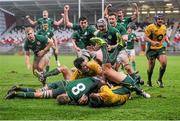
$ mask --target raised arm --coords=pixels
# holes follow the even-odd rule
[[[69,5],[65,5],[64,8],[64,17],[65,25],[70,28],[74,27],[73,26],[73,25],[69,20],[68,14],[69,10]]]
[[[37,22],[38,21],[33,21],[28,14],[26,17],[28,21],[31,25],[35,25]]]
[[[109,3],[105,8],[104,13],[104,17],[108,18],[109,14],[109,10],[111,6],[112,7],[111,3],[110,5]]]
[[[58,21],[54,21],[54,25],[58,26],[62,24],[64,21],[64,14],[63,13],[61,14],[62,18]]]
[[[136,3],[133,3],[132,6],[134,12],[132,16],[131,15],[131,19],[132,21],[136,19],[137,17],[138,19],[138,15],[139,9]]]

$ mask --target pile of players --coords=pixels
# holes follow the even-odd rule
[[[87,105],[94,107],[121,105],[125,103],[130,97],[132,92],[134,92],[138,95],[142,96],[146,98],[150,98],[150,95],[141,89],[140,85],[144,84],[144,82],[141,78],[136,69],[134,43],[137,39],[134,33],[132,33],[133,25],[129,23],[133,21],[138,17],[138,9],[137,4],[133,3],[134,14],[130,17],[124,17],[124,12],[121,8],[116,12],[108,12],[112,6],[110,3],[105,9],[104,14],[105,18],[102,18],[97,21],[96,27],[88,24],[88,19],[84,17],[79,18],[79,24],[74,24],[70,22],[68,16],[69,8],[68,4],[64,6],[64,12],[61,19],[58,22],[48,18],[48,12],[43,10],[43,17],[37,21],[32,21],[28,15],[27,17],[28,21],[32,24],[38,23],[42,28],[36,36],[32,28],[26,28],[26,33],[27,39],[24,46],[25,54],[25,61],[28,69],[33,69],[33,73],[43,83],[43,88],[38,89],[28,88],[24,88],[19,85],[13,86],[8,92],[5,99],[11,99],[15,97],[28,98],[57,98],[58,104],[74,104]],[[55,55],[57,54],[57,46],[54,38],[54,43],[52,35],[50,31],[53,24],[58,25],[65,22],[66,27],[72,28],[75,31],[72,35],[72,41],[74,49],[78,57],[74,61],[75,68],[72,70],[63,65],[58,62],[57,55],[56,58],[57,64],[57,68],[50,71],[48,71],[49,58],[51,54],[50,49],[53,48]],[[53,83],[47,84],[47,78],[58,74],[63,73],[64,80],[58,81]],[[33,67],[30,63],[30,50],[34,51],[34,56]],[[127,74],[122,71],[119,72],[119,66],[123,67]],[[159,85],[163,87],[162,81],[159,80]]]

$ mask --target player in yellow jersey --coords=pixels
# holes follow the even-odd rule
[[[162,78],[166,69],[167,62],[167,58],[165,50],[165,47],[163,47],[163,42],[165,41],[166,31],[166,26],[164,24],[164,18],[163,14],[158,14],[153,18],[155,19],[155,23],[148,25],[145,30],[145,39],[148,43],[146,55],[148,60],[148,71],[147,69],[148,78],[147,85],[151,87],[152,87],[151,76],[152,78],[153,71],[155,64],[157,58],[160,63],[159,76],[157,82],[159,86],[159,87],[163,88],[164,86],[162,80]]]
[[[96,61],[92,60],[88,61],[85,59],[81,57],[80,57],[76,59],[75,58],[74,65],[77,69],[73,72],[70,78],[70,80],[73,80],[84,77],[90,77],[98,75],[101,75],[102,71],[102,68],[101,67]]]
[[[137,95],[140,95],[144,97],[145,98],[150,98],[151,96],[140,88],[137,84],[135,80],[128,75],[127,75],[122,72],[118,72],[113,69],[111,65],[112,64],[107,63],[102,66],[103,75],[108,81],[109,82],[114,82],[113,87],[112,85],[108,87],[107,85],[103,85],[100,89],[98,93],[93,93],[88,97],[90,98],[89,105],[93,107],[111,106],[116,105],[121,105],[125,103],[128,100],[131,93],[131,92],[135,91]]]
[[[101,67],[96,61],[92,60],[85,59],[84,57],[79,57],[74,60],[74,65],[76,68],[73,72],[69,69],[66,66],[62,65],[48,72],[43,73],[39,73],[39,75],[38,75],[41,81],[42,80],[43,81],[47,79],[45,78],[52,76],[57,75],[61,73],[63,74],[64,79],[69,80],[74,80],[86,77],[90,77],[98,75],[101,75]]]

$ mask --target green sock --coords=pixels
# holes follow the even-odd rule
[[[134,85],[135,83],[135,82],[131,76],[127,75],[127,76],[122,82],[126,84]]]
[[[19,88],[19,91],[28,92],[35,92],[36,90],[32,88]]]
[[[16,95],[16,97],[29,98],[34,98],[35,97],[34,92],[17,92]]]
[[[46,72],[48,72],[50,68],[50,66],[48,64],[46,67]]]
[[[57,75],[61,72],[56,68],[50,71],[45,73],[44,76],[45,78],[50,76]]]
[[[135,73],[134,73],[130,75],[134,80],[136,76],[136,74]]]
[[[139,86],[140,85],[135,84],[135,81],[130,77],[132,76],[127,75],[127,76],[122,82],[126,84],[128,84],[132,86],[130,89],[130,90],[134,91],[138,94],[140,94],[142,91]]]
[[[132,61],[132,66],[134,71],[136,71],[136,65],[135,61]]]

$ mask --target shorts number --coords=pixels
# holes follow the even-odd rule
[[[86,89],[86,86],[82,83],[78,83],[80,84],[76,84],[78,85],[72,88],[72,92],[74,95],[78,95],[78,94]]]

